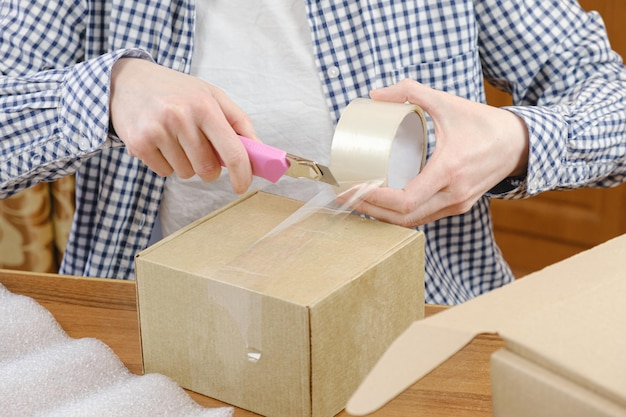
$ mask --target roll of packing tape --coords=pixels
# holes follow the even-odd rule
[[[383,186],[401,189],[419,173],[425,161],[427,131],[424,113],[419,106],[410,104],[376,101],[365,99],[355,99],[343,111],[335,131],[332,144],[330,169],[340,185],[338,191],[340,193],[362,183],[382,180]]]

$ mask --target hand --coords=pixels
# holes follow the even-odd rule
[[[474,102],[440,91],[435,90],[411,80],[404,80],[396,85],[371,91],[371,98],[376,100],[413,103],[418,105],[431,116],[435,128],[436,148],[422,171],[401,190],[384,187],[376,189],[354,205],[354,209],[383,221],[407,227],[413,227],[445,217],[467,212],[482,195],[507,177],[525,174],[528,158],[528,135],[526,126],[521,118],[509,111]],[[344,203],[350,196],[344,196],[339,201]]]
[[[175,171],[181,178],[188,178],[196,174],[207,182],[219,178],[221,170],[220,157],[229,171],[233,190],[238,193],[244,193],[251,184],[252,176],[250,164],[246,151],[236,136],[236,132],[245,136],[257,138],[247,115],[227,97],[223,91],[199,79],[141,59],[123,58],[114,65],[111,81],[110,110],[111,121],[116,133],[125,144],[129,154],[138,157],[159,175],[166,176]]]

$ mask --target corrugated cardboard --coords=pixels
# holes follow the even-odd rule
[[[159,372],[171,377],[184,387],[263,415],[280,417],[295,416],[329,417],[341,411],[351,393],[391,342],[416,319],[423,317],[423,235],[419,232],[349,215],[341,217],[319,211],[272,237],[266,235],[301,207],[302,203],[258,191],[242,198],[231,205],[200,220],[143,252],[136,258],[138,298],[145,372]]]
[[[501,349],[493,354],[491,363],[493,402],[493,416],[500,417],[551,417],[555,416],[580,417],[626,417],[626,408],[625,408],[588,388],[558,374],[506,349]]]
[[[494,354],[493,389],[494,415],[499,416],[626,416],[626,259],[626,239],[625,235],[523,278],[509,285],[411,325],[391,346],[349,401],[346,411],[355,415],[365,415],[382,406],[448,358],[480,333],[498,333],[506,341],[506,350]],[[581,415],[571,412],[574,405],[583,410]]]

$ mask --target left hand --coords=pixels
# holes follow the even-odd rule
[[[467,212],[479,198],[505,178],[525,174],[528,161],[528,133],[524,121],[512,112],[461,98],[445,92],[435,90],[417,82],[406,79],[392,86],[371,91],[370,97],[375,100],[412,103],[418,105],[432,117],[435,130],[436,148],[420,174],[413,179],[401,190],[384,187],[375,189],[353,206],[355,210],[386,222],[408,227],[413,227],[445,217]],[[349,199],[348,195],[338,198],[341,203]]]

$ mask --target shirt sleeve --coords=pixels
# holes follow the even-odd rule
[[[620,56],[611,49],[601,17],[595,12],[586,13],[575,1],[551,0],[530,1],[485,1],[477,3],[477,15],[479,19],[479,44],[485,77],[496,86],[512,94],[513,106],[504,108],[522,117],[528,127],[529,139],[529,162],[526,176],[522,179],[509,179],[492,190],[491,195],[504,198],[522,198],[548,190],[587,187],[603,187],[614,186],[624,182],[626,173],[626,69]]]
[[[111,68],[119,58],[129,56],[150,59],[146,53],[136,50],[124,50],[115,52],[59,70],[47,70],[21,76],[0,76],[0,198],[4,198],[42,181],[51,181],[75,172],[83,159],[104,148],[124,145],[109,129],[109,93]]]
[[[0,198],[4,198],[41,181],[51,181],[75,172],[83,160],[103,148],[123,145],[109,130],[109,93],[111,69],[118,59],[128,56],[151,59],[147,53],[133,49],[119,50],[85,61],[84,45],[88,12],[84,2],[76,1],[73,8],[66,2],[49,1],[2,0],[0,4]]]

